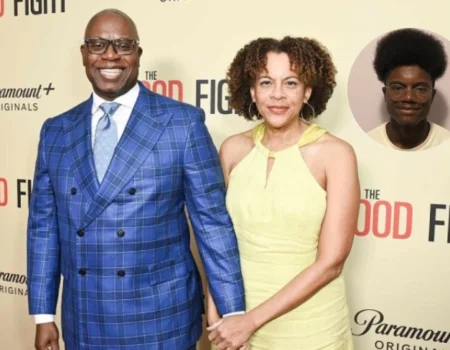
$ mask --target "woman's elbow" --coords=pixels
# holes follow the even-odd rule
[[[333,280],[337,278],[341,275],[342,272],[344,267],[345,259],[335,259],[331,260],[322,261],[321,266],[323,270],[323,275],[325,279],[329,281]]]

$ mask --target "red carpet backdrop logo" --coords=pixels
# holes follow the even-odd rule
[[[151,91],[173,99],[177,100],[181,102],[183,101],[183,83],[179,80],[164,80],[158,79],[158,71],[154,70],[152,71],[145,71],[145,80],[142,80],[142,83]]]
[[[358,227],[356,234],[359,236],[368,236],[370,233],[379,238],[407,239],[411,236],[413,224],[413,207],[411,203],[403,201],[392,201],[380,200],[380,189],[366,189],[362,192],[366,199],[361,199],[360,204],[360,210],[364,219],[364,223],[363,227]]]
[[[51,82],[47,84],[39,84],[38,86],[10,87],[0,87],[0,111],[10,112],[17,111],[23,111],[34,112],[39,110],[39,102],[41,98],[45,98],[51,94],[56,89]],[[6,103],[2,101],[6,99]]]
[[[23,208],[27,209],[31,199],[32,185],[32,179],[16,179],[12,181],[13,185],[6,178],[0,177],[0,208],[9,205],[13,204],[19,209]]]
[[[376,334],[378,338],[374,344],[374,349],[381,350],[443,350],[448,349],[444,344],[450,344],[450,332],[448,331],[431,329],[421,324],[416,324],[421,321],[413,320],[411,324],[391,323],[385,319],[384,315],[381,311],[373,309],[363,309],[356,313],[354,319],[354,326],[352,330],[353,335],[359,337],[371,333]]]
[[[363,194],[365,198],[360,200],[360,212],[363,219],[358,224],[356,235],[360,237],[366,237],[373,236],[379,238],[387,238],[405,240],[411,237],[413,231],[413,224],[414,212],[412,203],[404,201],[390,201],[381,199],[379,189],[364,189]],[[429,216],[429,225],[427,235],[423,235],[423,239],[429,242],[438,242],[450,244],[450,207],[445,204],[437,203],[430,203],[429,212],[422,212],[423,217]]]
[[[233,110],[229,106],[228,83],[226,79],[200,79],[196,81],[196,88],[195,86],[196,95],[195,106],[204,109],[206,113],[213,115],[217,113],[226,115],[228,114],[232,114]]]
[[[8,202],[8,183],[6,179],[4,178],[0,178],[0,207],[6,206]]]
[[[51,13],[64,13],[66,7],[65,0],[14,0],[14,16],[27,15],[41,15]],[[3,4],[4,1],[5,0],[0,0]]]
[[[4,272],[0,271],[0,295],[5,294],[23,296],[27,296],[28,294],[26,286],[27,284],[27,276],[9,272]]]

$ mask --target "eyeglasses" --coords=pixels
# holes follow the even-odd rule
[[[398,84],[393,84],[385,87],[387,89],[388,95],[391,99],[395,101],[400,100],[406,96],[406,92],[409,90],[416,101],[420,102],[424,102],[430,98],[433,89],[429,87],[420,85],[413,88],[406,87],[402,85]]]
[[[119,39],[111,40],[99,38],[89,38],[84,40],[88,50],[91,54],[100,55],[105,53],[111,44],[116,53],[120,55],[129,55],[133,52],[135,48],[140,42],[136,40],[126,39]]]

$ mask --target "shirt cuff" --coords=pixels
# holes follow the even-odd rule
[[[245,313],[245,311],[238,311],[236,312],[228,313],[223,315],[223,318],[231,316],[240,315],[246,314]]]
[[[47,314],[37,314],[39,315],[34,315],[35,323],[38,324],[46,323],[50,323],[55,321],[55,315]]]

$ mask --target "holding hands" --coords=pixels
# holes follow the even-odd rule
[[[210,326],[206,329],[211,332],[208,337],[211,342],[215,344],[217,349],[222,350],[249,350],[250,348],[248,341],[256,330],[256,326],[248,313],[243,315],[231,316],[221,319]]]

